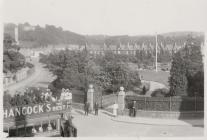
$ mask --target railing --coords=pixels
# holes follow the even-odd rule
[[[194,111],[203,111],[204,109],[204,98],[200,97],[146,97],[130,96],[126,96],[125,100],[126,102],[126,108],[130,108],[132,105],[133,101],[136,101],[136,106],[135,106],[137,110],[156,111]]]

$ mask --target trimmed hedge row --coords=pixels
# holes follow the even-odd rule
[[[200,97],[148,97],[130,96],[126,96],[125,100],[126,102],[126,108],[130,108],[132,105],[133,101],[136,101],[136,107],[138,110],[142,110],[159,111],[203,111],[204,109],[204,98]]]

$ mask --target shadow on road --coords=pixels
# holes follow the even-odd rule
[[[185,100],[191,100],[187,98],[181,97],[183,98],[179,109],[180,111],[180,115],[178,119],[192,125],[194,127],[199,127],[204,128],[204,98],[198,98],[198,97],[194,99],[190,99],[193,100],[197,100],[196,101],[190,102],[188,101],[188,102]],[[195,110],[193,111],[188,111],[190,105],[192,107],[190,108],[195,108]]]

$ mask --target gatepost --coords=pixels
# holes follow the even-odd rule
[[[93,100],[94,96],[93,98],[94,94],[94,89],[92,84],[90,84],[89,87],[87,94],[87,102],[91,103],[90,104],[89,111],[92,112],[93,110],[94,102],[94,98]]]
[[[125,104],[125,94],[124,87],[120,87],[120,90],[118,94],[118,113],[122,115],[124,114]]]

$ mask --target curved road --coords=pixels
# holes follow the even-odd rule
[[[158,136],[203,136],[204,134],[204,127],[179,126],[158,125],[147,125],[143,124],[129,123],[113,121],[112,118],[113,118],[109,112],[102,110],[99,111],[99,115],[97,117],[93,114],[89,114],[89,116],[85,116],[83,111],[81,110],[74,110],[73,114],[74,118],[73,122],[76,127],[77,127],[78,131],[78,137],[130,137],[138,137],[143,136],[145,137]],[[127,119],[131,119],[133,118],[129,118]]]
[[[27,78],[23,80],[9,86],[5,87],[5,90],[9,90],[9,93],[12,95],[14,95],[16,91],[21,91],[25,89],[27,87],[32,87],[30,86],[36,87],[40,86],[41,87],[47,87],[49,83],[53,81],[55,77],[53,76],[51,72],[49,72],[46,68],[45,69],[43,64],[39,63],[37,59],[34,59],[32,63],[34,64],[35,68],[35,72]]]

